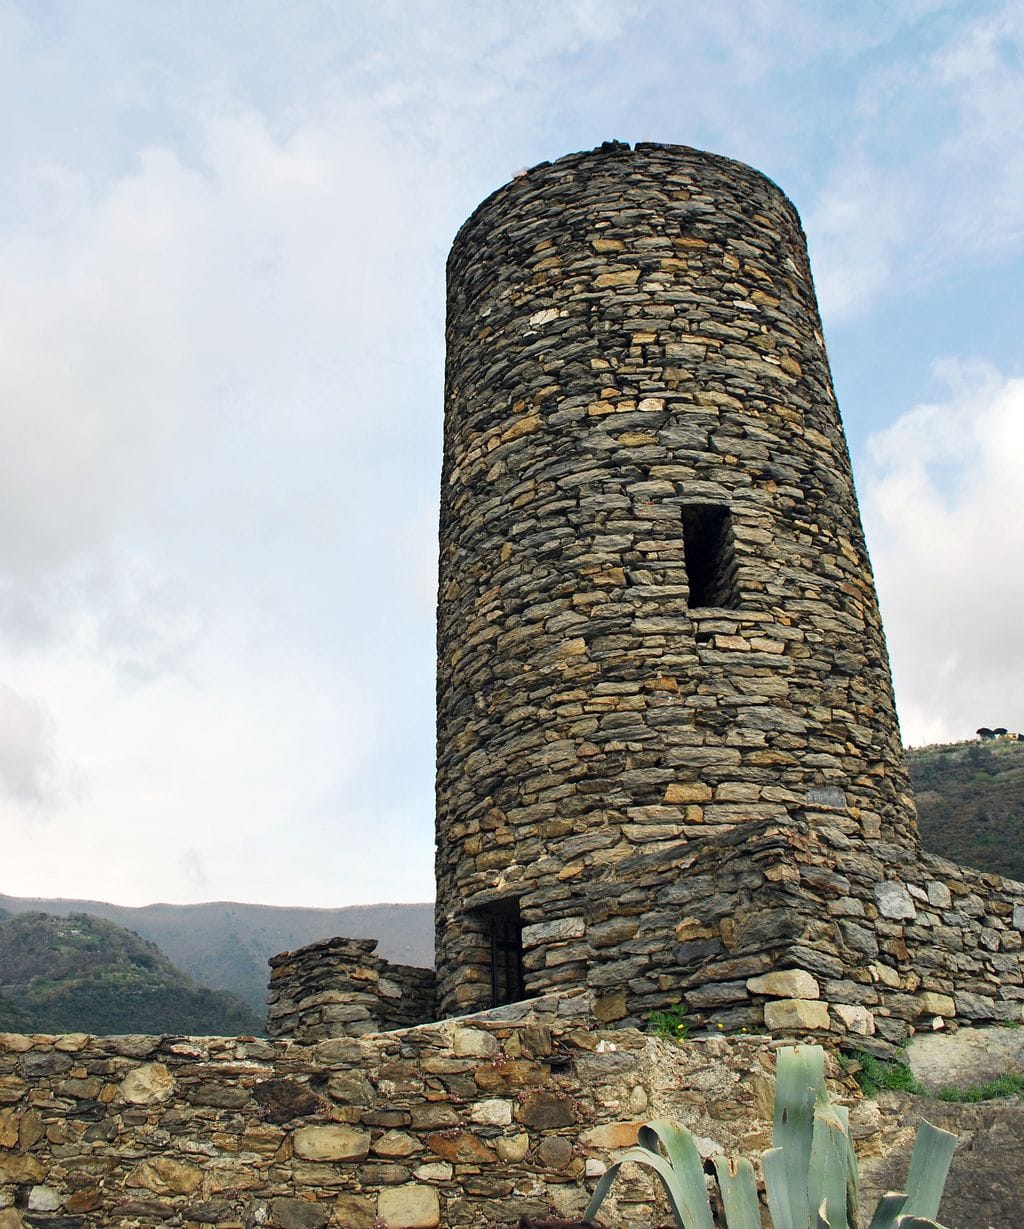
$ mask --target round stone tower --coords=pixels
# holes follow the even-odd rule
[[[879,614],[798,214],[776,185],[745,165],[686,147],[611,144],[533,168],[486,199],[460,231],[449,259],[446,394],[438,627],[437,952],[441,1014],[464,1013],[559,987],[588,985],[621,1005],[607,1016],[626,1020],[679,997],[680,969],[733,952],[743,884],[785,885],[788,854],[765,872],[763,850],[802,839],[912,849],[917,841]],[[813,947],[810,922],[797,934],[789,921],[785,941]]]

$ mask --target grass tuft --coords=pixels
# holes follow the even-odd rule
[[[917,1094],[923,1094],[925,1090],[908,1065],[900,1059],[886,1060],[879,1059],[865,1052],[858,1051],[854,1053],[848,1067],[865,1095],[870,1096],[881,1090],[891,1090]]]
[[[942,1088],[937,1095],[939,1099],[947,1102],[968,1103],[1000,1099],[1016,1095],[1024,1095],[1024,1074],[1007,1074],[996,1079],[962,1089],[950,1088]]]

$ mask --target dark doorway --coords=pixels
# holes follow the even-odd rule
[[[492,1005],[499,1006],[520,1001],[526,997],[522,960],[522,925],[518,900],[496,903],[486,914],[491,951]]]

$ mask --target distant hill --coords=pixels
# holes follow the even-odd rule
[[[171,961],[200,984],[236,994],[263,1018],[270,956],[331,936],[379,938],[378,954],[395,962],[428,967],[433,964],[433,904],[383,904],[325,909],[280,907],[224,902],[183,905],[157,904],[136,908],[91,901],[54,898],[19,898],[0,895],[0,909],[15,915],[34,910],[61,915],[76,912],[107,919],[155,943]]]
[[[263,1020],[236,996],[202,987],[173,965],[156,945],[109,921],[77,912],[63,918],[38,911],[0,918],[0,1029],[7,1031],[52,1032],[80,1031],[101,1034],[138,1033],[229,1035],[262,1033]]]
[[[933,746],[907,750],[908,764],[916,796],[922,842],[927,849],[959,863],[1024,881],[1024,743],[996,739]]]

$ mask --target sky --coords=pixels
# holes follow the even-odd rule
[[[318,907],[433,897],[434,611],[442,408],[444,261],[457,228],[483,198],[525,167],[612,139],[690,144],[751,163],[785,189],[803,218],[889,642],[903,736],[910,745],[970,738],[979,725],[1024,729],[1024,359],[1024,3],[980,0],[378,0],[372,5],[342,0],[0,0],[0,721],[0,894],[93,898],[131,905],[225,899]]]

